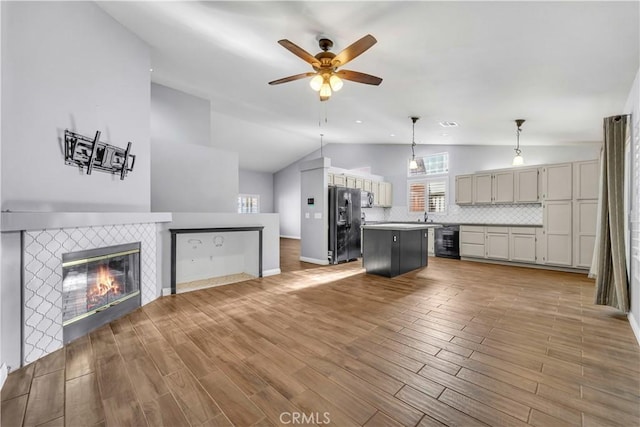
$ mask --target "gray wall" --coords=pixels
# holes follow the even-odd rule
[[[151,139],[153,143],[158,142],[165,143],[182,142],[201,145],[210,146],[210,101],[158,84],[151,83],[151,108],[150,123]]]
[[[384,176],[393,186],[393,206],[407,206],[407,193],[406,188],[408,165],[411,151],[410,144],[403,145],[389,144],[329,144],[323,148],[323,155],[331,159],[331,165],[336,168],[353,169],[370,166],[372,174]],[[447,151],[449,155],[449,189],[455,189],[455,175],[491,169],[510,167],[514,152],[513,147],[505,146],[437,145],[417,145],[416,156],[423,156]],[[281,218],[280,230],[284,236],[300,237],[300,181],[299,164],[306,160],[319,157],[319,150],[274,174],[274,205]],[[522,150],[526,165],[531,165],[593,159],[599,157],[600,143],[565,146],[523,146]]]
[[[239,172],[239,194],[256,194],[260,196],[260,213],[273,213],[274,211],[273,195],[274,187],[274,177],[273,173],[265,172],[259,172],[240,169]]]
[[[148,211],[150,204],[150,171],[149,124],[150,59],[147,45],[119,24],[92,2],[3,2],[2,25],[2,189],[2,210],[57,211]],[[122,181],[117,176],[96,171],[90,176],[64,163],[63,136],[65,128],[89,136],[100,130],[103,141],[123,148],[132,141],[132,154],[136,155],[135,169]]]
[[[153,84],[151,91],[151,211],[188,212],[226,212],[231,213],[237,211],[238,180],[238,154],[210,147],[210,101],[176,90]]]
[[[327,176],[331,161],[327,158],[320,158],[300,163],[301,199],[298,201],[301,213],[300,221],[301,225],[301,238],[300,259],[304,261],[323,265],[328,264],[327,256],[328,240],[328,181]],[[313,205],[307,203],[309,198],[315,199]]]

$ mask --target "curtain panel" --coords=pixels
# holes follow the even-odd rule
[[[592,270],[596,279],[596,287],[595,304],[613,306],[624,312],[628,312],[630,307],[629,294],[629,288],[626,265],[624,226],[625,217],[624,206],[624,155],[628,116],[613,116],[604,119],[604,144],[602,156],[602,167],[600,181],[600,198],[598,219],[596,248],[597,258],[593,261],[597,263]]]

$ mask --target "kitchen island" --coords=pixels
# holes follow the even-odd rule
[[[426,223],[378,223],[380,224],[363,225],[363,266],[368,273],[392,277],[423,267],[427,266],[428,260],[427,254],[428,250],[428,229],[441,227],[442,225]]]

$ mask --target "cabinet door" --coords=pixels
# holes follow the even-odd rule
[[[473,186],[473,175],[460,175],[456,177],[456,187],[455,189],[456,193],[455,199],[455,203],[461,205],[468,204],[472,204],[473,202],[472,190]]]
[[[363,191],[366,191],[371,192],[372,190],[372,181],[369,179],[363,179]]]
[[[535,203],[539,202],[539,198],[538,177],[539,173],[538,168],[531,168],[527,169],[516,170],[514,178],[515,189],[514,194],[516,203]]]
[[[332,173],[328,173],[328,185],[334,185],[334,174]]]
[[[559,200],[572,200],[572,164],[570,163],[563,164],[551,165],[543,167],[543,200],[548,200],[552,201]]]
[[[392,184],[388,182],[384,182],[385,186],[386,202],[385,206],[390,207],[392,207],[393,203],[393,197]]]
[[[380,199],[379,182],[375,181],[371,181],[371,193],[372,191],[374,197],[374,201],[373,205],[376,206],[380,206]]]
[[[473,176],[473,204],[490,204],[492,201],[492,174],[477,174]]]
[[[513,171],[505,171],[493,173],[492,184],[493,203],[513,203],[514,199],[514,176]]]
[[[570,266],[573,264],[572,255],[572,248],[573,244],[572,233],[572,201],[553,201],[551,202],[546,202],[543,207],[544,235],[545,235],[546,255],[544,259],[545,264],[552,264],[566,266]]]
[[[535,234],[511,234],[510,239],[510,261],[523,262],[536,263],[536,238]]]
[[[335,174],[334,177],[334,184],[335,186],[344,187],[346,186],[346,179],[345,175],[341,175]]]
[[[361,178],[356,178],[355,181],[355,188],[362,190],[363,190],[363,179]]]
[[[576,162],[573,164],[574,174],[574,185],[575,189],[574,196],[575,200],[595,199],[599,199],[599,186],[600,166],[598,160],[593,160],[591,161]]]
[[[346,176],[345,181],[346,179],[346,187],[349,188],[356,188],[356,178],[352,176]]]
[[[434,256],[435,254],[435,240],[434,242],[435,236],[434,229],[428,229],[428,255],[430,256]]]
[[[509,233],[492,233],[488,226],[486,234],[486,257],[491,259],[509,260]]]
[[[423,267],[427,266],[428,262],[428,251],[429,245],[428,230],[420,230],[422,243],[421,244],[421,257],[420,259],[421,263],[421,267]]]
[[[574,229],[574,266],[580,268],[591,268],[593,253],[595,245],[596,226],[597,218],[597,200],[584,200],[574,202],[574,217],[573,221]]]

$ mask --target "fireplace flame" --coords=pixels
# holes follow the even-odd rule
[[[99,266],[98,269],[95,283],[89,290],[89,301],[94,303],[109,295],[116,295],[121,294],[120,285],[110,273],[108,268],[105,266]]]

